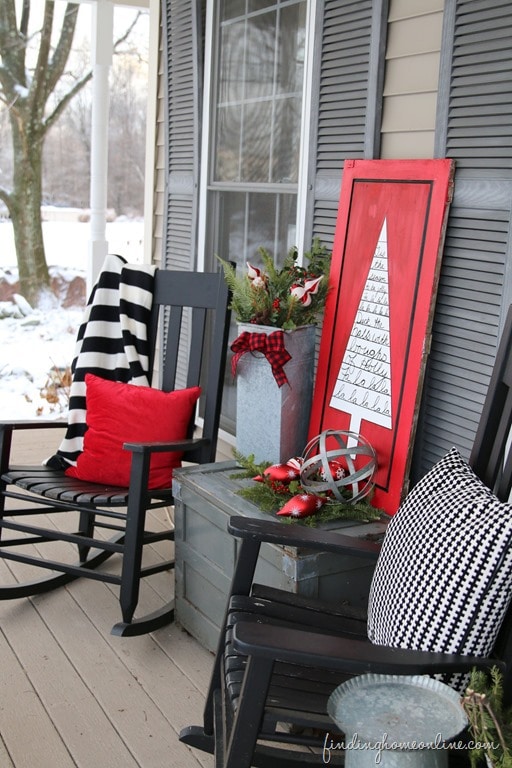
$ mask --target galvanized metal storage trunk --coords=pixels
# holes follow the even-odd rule
[[[224,462],[181,469],[174,473],[173,490],[175,501],[175,567],[176,621],[205,647],[215,651],[237,553],[237,540],[226,531],[229,516],[236,515],[268,519],[268,515],[236,494],[243,484],[251,484],[251,479],[243,481],[232,479],[237,470],[236,462]],[[259,583],[286,589],[292,592],[331,601],[348,601],[354,605],[365,605],[373,567],[371,561],[353,557],[341,558],[329,553],[312,553],[302,549],[263,544],[256,576]],[[329,526],[346,534],[356,536],[384,532],[385,523],[362,524],[351,521],[339,521]]]

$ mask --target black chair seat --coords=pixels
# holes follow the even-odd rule
[[[266,699],[264,723],[261,728],[261,739],[283,742],[283,725],[295,729],[294,740],[298,737],[297,726],[308,728],[302,735],[300,743],[318,746],[318,734],[312,733],[310,729],[329,729],[331,724],[327,715],[327,700],[334,689],[348,678],[347,674],[285,663],[277,661],[274,667],[271,684]],[[316,622],[310,612],[291,610],[284,619],[281,610],[270,601],[265,606],[259,598],[249,598],[235,595],[231,601],[225,636],[226,641],[223,661],[226,690],[233,712],[237,710],[248,658],[237,650],[233,642],[233,634],[238,623],[256,623],[262,626],[278,626],[291,629],[297,626],[307,627],[313,632],[338,636],[343,619],[340,614],[337,621],[328,623],[328,614],[316,614]],[[347,617],[347,631],[352,630],[355,637],[366,637],[366,621]]]
[[[45,467],[30,467],[18,468],[14,466],[7,472],[2,475],[2,481],[10,485],[14,485],[25,490],[50,499],[72,504],[82,504],[118,506],[126,506],[128,499],[128,489],[120,487],[107,487],[97,484],[89,483],[66,476],[63,471],[49,469]]]

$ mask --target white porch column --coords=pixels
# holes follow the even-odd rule
[[[92,33],[93,81],[91,140],[91,164],[90,205],[91,212],[90,227],[91,234],[87,272],[87,288],[89,293],[96,280],[108,250],[106,235],[107,185],[108,169],[108,123],[109,101],[109,74],[112,61],[113,43],[113,3],[109,0],[97,0],[92,7]]]

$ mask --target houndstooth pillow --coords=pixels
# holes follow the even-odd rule
[[[375,644],[406,648],[487,656],[491,651],[512,595],[512,506],[501,502],[477,477],[454,447],[412,490],[389,525],[371,585],[368,621],[368,637]]]

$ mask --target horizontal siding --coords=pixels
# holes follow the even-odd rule
[[[430,14],[435,11],[443,11],[444,5],[444,0],[393,0],[390,8],[389,21],[411,17],[417,17]]]
[[[421,55],[439,51],[441,37],[443,17],[442,9],[433,9],[428,13],[420,13],[416,16],[411,15],[410,9],[405,17],[400,17],[393,12],[395,3],[391,2],[390,9],[388,35],[388,42],[386,52],[386,59],[407,58],[415,58]]]
[[[428,130],[410,130],[406,132],[399,131],[386,134],[385,140],[383,143],[383,152],[382,157],[388,159],[393,158],[420,159],[424,159],[429,156],[429,150],[432,145],[432,131]]]
[[[433,135],[435,124],[437,93],[433,92],[419,93],[401,93],[387,96],[384,101],[382,128],[383,133],[426,133]]]
[[[439,71],[439,51],[425,53],[420,56],[412,56],[407,58],[407,66],[403,66],[402,58],[388,59],[386,63],[386,87],[385,96],[388,98],[394,95],[423,92],[430,93],[437,92]]]
[[[407,3],[397,0],[391,0],[389,12],[385,78],[384,83],[381,158],[433,158],[437,97],[443,16],[443,2],[417,2]]]

